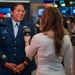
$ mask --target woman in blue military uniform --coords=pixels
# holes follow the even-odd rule
[[[0,24],[6,25],[4,26],[0,26],[0,56],[1,56],[3,60],[3,64],[0,68],[0,75],[31,75],[32,71],[35,70],[36,66],[34,60],[34,58],[26,68],[24,67],[25,65],[23,63],[25,59],[25,55],[26,57],[25,53],[24,48],[25,50],[25,43],[23,37],[24,39],[23,28],[24,26],[28,26],[31,30],[31,34],[29,35],[33,36],[35,33],[35,28],[32,26],[34,25],[26,21],[23,21],[24,15],[25,17],[25,12],[26,12],[23,5],[19,3],[15,3],[11,8],[11,15],[12,15],[11,19],[5,20],[7,21],[2,21]],[[18,70],[16,70],[16,66],[17,67],[20,66],[21,70],[22,68],[21,72]],[[17,22],[18,26],[17,28],[16,24]]]

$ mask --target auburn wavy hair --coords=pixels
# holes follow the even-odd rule
[[[59,56],[61,55],[61,51],[62,45],[64,34],[64,29],[62,20],[62,16],[58,8],[54,7],[50,7],[50,6],[46,8],[45,9],[43,12],[41,19],[41,30],[42,32],[46,32],[50,30],[52,28],[53,33],[54,31],[54,38],[55,52],[58,57]]]

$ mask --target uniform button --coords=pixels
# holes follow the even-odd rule
[[[6,32],[6,30],[3,31]]]
[[[5,39],[5,37],[2,38]]]
[[[16,44],[16,41],[15,42]]]
[[[16,54],[13,55],[16,56]]]
[[[16,49],[16,47],[13,48]]]

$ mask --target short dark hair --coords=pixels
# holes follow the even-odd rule
[[[11,6],[11,11],[15,11],[14,10],[17,5],[24,5],[21,3],[13,3]]]

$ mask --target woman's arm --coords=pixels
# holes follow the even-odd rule
[[[66,73],[66,75],[71,75],[72,73],[72,52],[73,50],[71,42],[69,36],[64,37],[67,39],[63,40],[66,42],[65,46],[64,59],[64,66]]]

